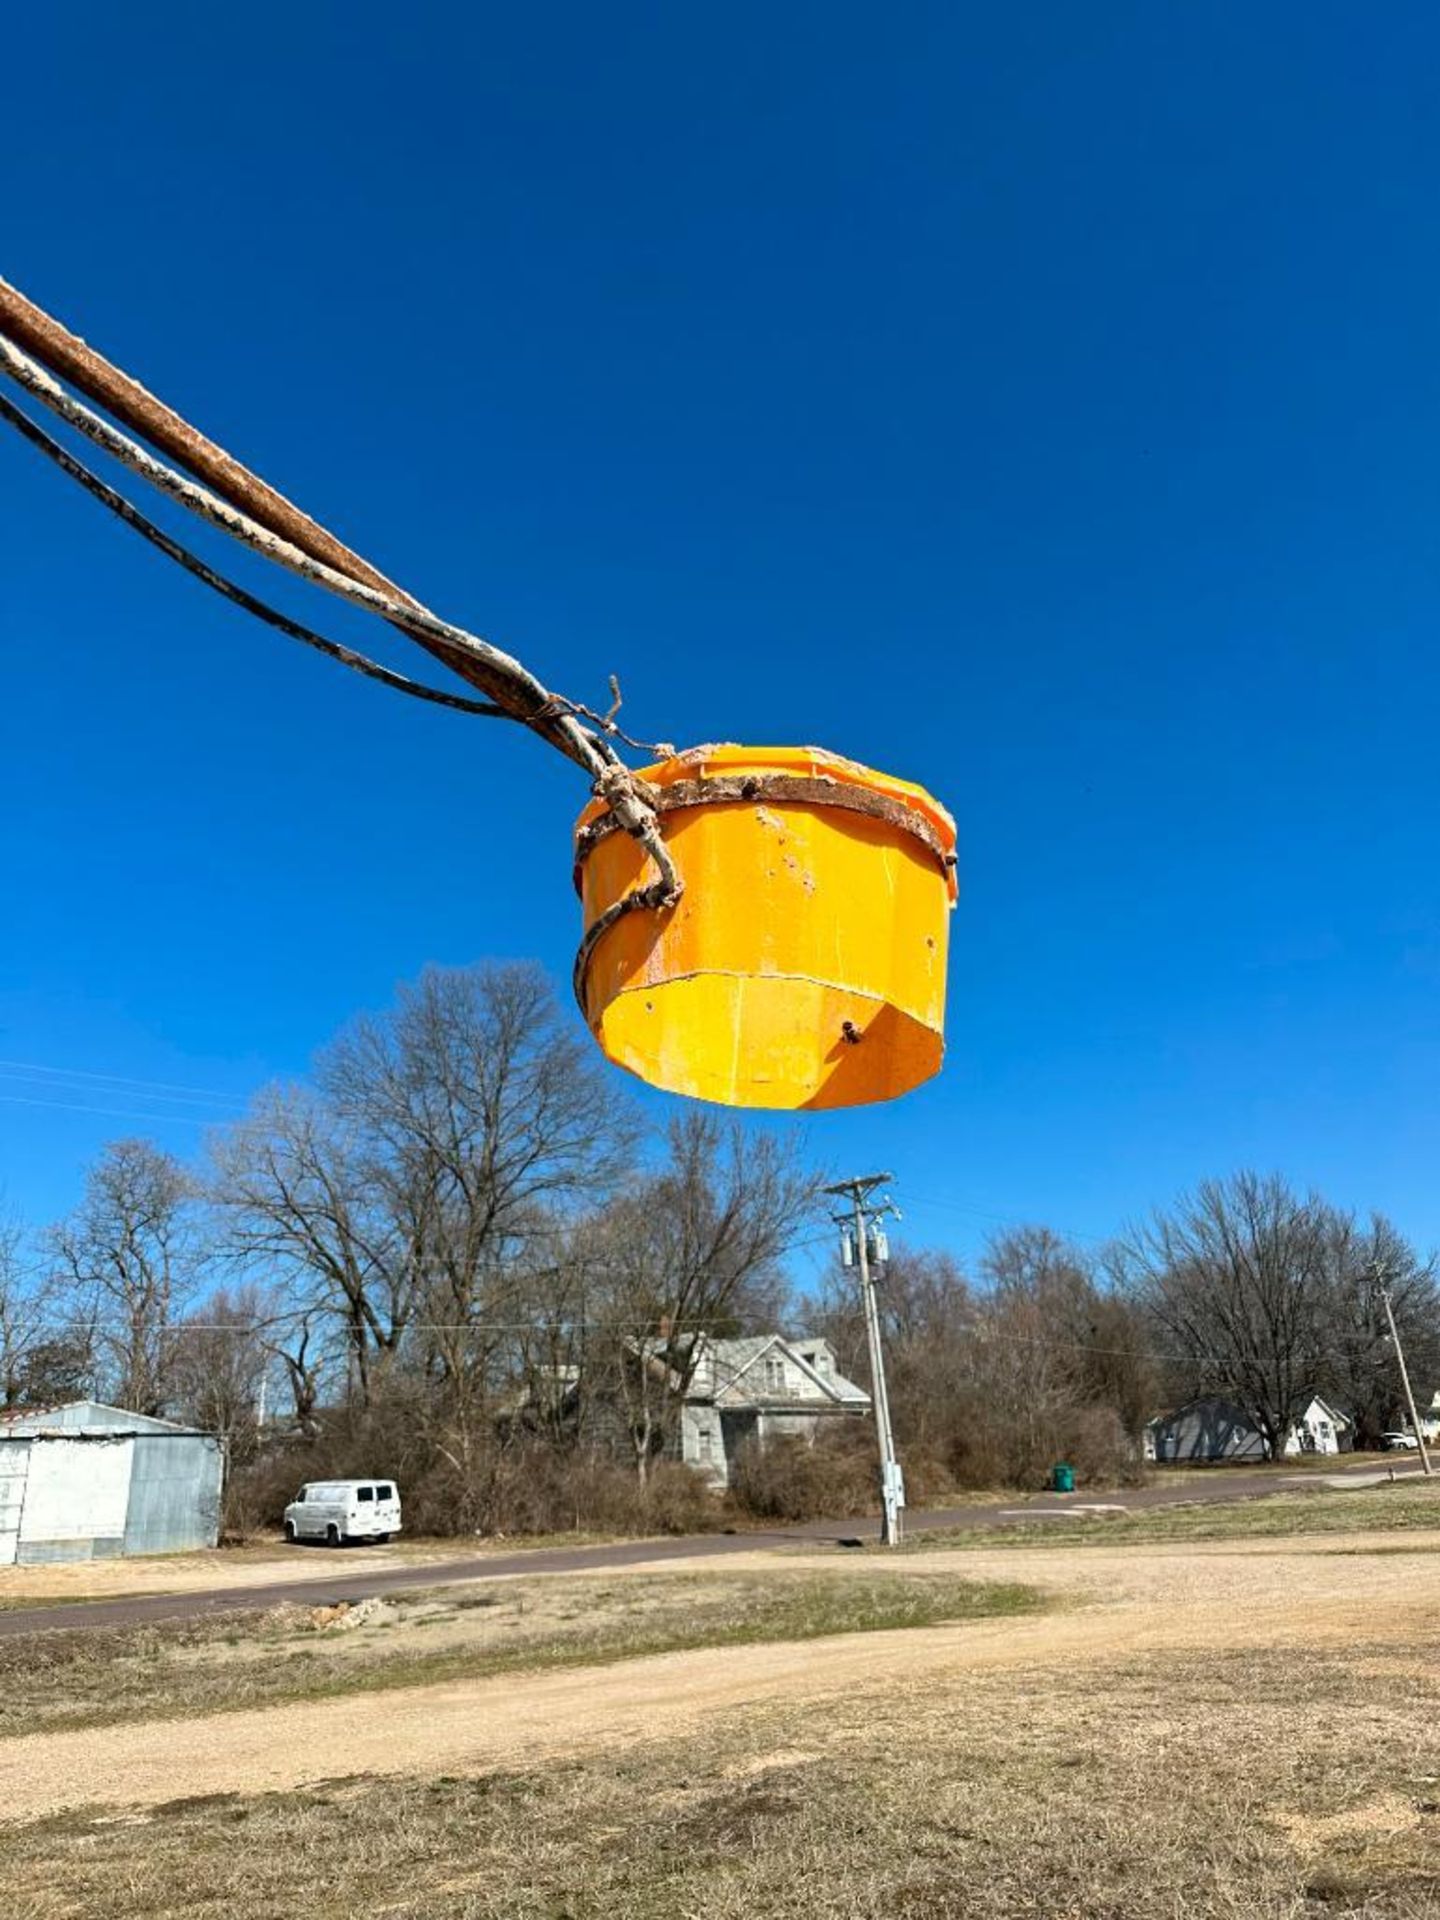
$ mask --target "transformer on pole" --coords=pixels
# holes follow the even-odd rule
[[[871,1198],[876,1189],[888,1183],[892,1176],[884,1173],[847,1180],[823,1190],[827,1193],[850,1200],[849,1211],[833,1216],[841,1231],[841,1262],[846,1270],[858,1269],[872,1380],[872,1398],[880,1460],[881,1544],[897,1546],[902,1536],[905,1499],[903,1475],[896,1453],[885,1372],[875,1269],[889,1261],[889,1245],[882,1223],[887,1216],[901,1217],[888,1195],[877,1201]]]

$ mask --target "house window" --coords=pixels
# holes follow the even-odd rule
[[[699,1457],[702,1462],[712,1462],[714,1457],[714,1436],[713,1429],[709,1427],[701,1427],[698,1432],[698,1441]]]
[[[784,1360],[778,1356],[768,1357],[765,1363],[765,1384],[768,1391],[783,1392],[786,1384],[786,1372]]]

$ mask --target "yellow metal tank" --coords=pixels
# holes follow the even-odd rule
[[[818,748],[699,747],[639,771],[657,798],[662,835],[685,886],[673,909],[626,912],[598,936],[576,979],[583,1011],[606,1057],[653,1085],[684,1095],[737,1106],[817,1110],[896,1098],[936,1073],[941,1064],[949,912],[956,898],[954,822],[925,790]],[[575,872],[587,931],[614,904],[656,876],[639,843],[617,828],[605,800],[596,800],[576,823]]]

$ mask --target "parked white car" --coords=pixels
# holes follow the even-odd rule
[[[311,1483],[301,1488],[296,1500],[285,1508],[284,1531],[286,1540],[293,1543],[306,1539],[323,1540],[335,1548],[354,1540],[383,1543],[401,1531],[401,1505],[397,1485],[387,1480],[352,1480]]]
[[[1381,1434],[1381,1446],[1387,1450],[1418,1450],[1418,1440],[1414,1434],[1406,1431],[1392,1431]]]

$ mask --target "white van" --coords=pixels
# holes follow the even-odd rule
[[[383,1543],[401,1531],[401,1506],[397,1486],[388,1480],[314,1482],[301,1488],[296,1500],[288,1505],[284,1514],[284,1538],[292,1543],[305,1539],[325,1540],[332,1548],[360,1540]]]

